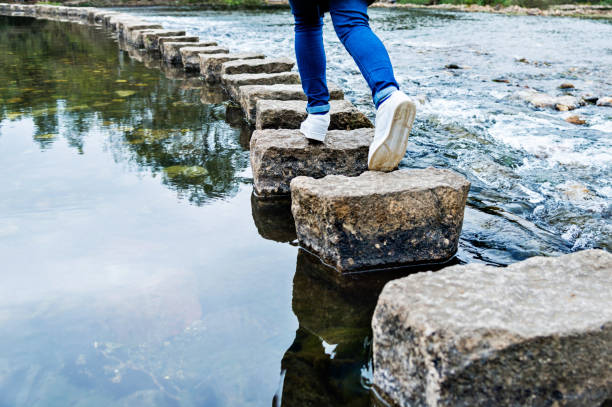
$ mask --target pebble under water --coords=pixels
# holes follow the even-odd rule
[[[412,269],[340,279],[311,255],[290,244],[296,238],[286,201],[263,201],[253,196],[248,155],[249,132],[220,90],[171,69],[159,70],[118,49],[115,40],[101,28],[21,17],[0,17],[0,244],[2,283],[0,287],[0,406],[262,406],[371,406],[370,319],[384,282],[420,270]],[[611,198],[612,194],[612,108],[586,105],[572,112],[533,108],[516,96],[526,86],[553,95],[565,93],[612,96],[612,49],[606,40],[612,37],[610,21],[372,9],[372,25],[388,46],[401,87],[422,101],[403,168],[448,167],[464,174],[472,183],[457,262],[484,262],[503,266],[535,255],[553,255],[591,247],[612,248]],[[128,10],[171,28],[181,28],[234,50],[293,56],[290,12],[219,12],[161,8]],[[326,16],[326,42],[329,79],[343,87],[349,99],[374,118],[368,90],[355,65],[335,37]],[[565,122],[565,118],[576,113],[587,121],[582,127]],[[557,89],[563,82],[572,82],[574,90]],[[446,69],[452,63],[464,69]]]

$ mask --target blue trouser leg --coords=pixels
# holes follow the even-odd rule
[[[376,107],[399,87],[393,73],[391,62],[385,47],[377,36],[371,30],[367,13],[367,0],[329,0],[330,12],[336,34],[356,63],[371,89],[373,100]],[[326,82],[326,64],[322,33],[323,20],[321,11],[316,0],[290,0],[291,6],[295,21],[295,51],[303,89],[308,98],[307,109],[309,113],[320,113],[329,111],[329,94]]]
[[[315,1],[309,0],[290,0],[291,6],[295,21],[295,49],[298,68],[300,75],[303,89],[308,98],[307,111],[311,113],[324,113],[329,111],[329,93],[326,81],[326,60],[322,32],[323,22],[322,13]]]
[[[367,12],[367,0],[330,0],[330,14],[338,37],[355,61],[371,90],[374,103],[377,107],[394,91],[400,88],[394,76],[392,65],[387,51],[380,39],[373,33],[369,25],[369,18]]]

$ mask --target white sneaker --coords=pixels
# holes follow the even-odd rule
[[[330,124],[330,113],[328,112],[324,114],[308,114],[306,120],[302,122],[300,127],[300,131],[306,138],[322,142],[324,141]]]
[[[368,162],[368,169],[376,171],[391,171],[395,169],[405,154],[407,149],[408,139],[415,117],[416,111],[416,106],[404,93],[398,90],[392,93],[379,107],[377,111],[375,123],[375,137],[369,149]]]

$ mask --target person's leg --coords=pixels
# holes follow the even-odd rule
[[[329,111],[329,94],[326,82],[326,63],[322,32],[323,22],[322,14],[316,1],[310,0],[289,0],[295,20],[295,50],[298,68],[302,83],[303,89],[308,98],[307,111],[314,114],[321,114]]]
[[[368,0],[330,0],[330,14],[338,37],[355,61],[371,89],[374,103],[378,109],[379,104],[395,91],[399,89],[387,50],[381,41],[372,31],[369,25],[369,18],[367,12]]]

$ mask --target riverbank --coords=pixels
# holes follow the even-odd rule
[[[546,8],[529,8],[513,5],[505,7],[501,5],[483,5],[473,4],[469,5],[465,4],[447,4],[427,5],[411,3],[396,4],[398,3],[376,2],[371,7],[388,8],[415,8],[454,11],[469,12],[479,12],[514,15],[530,15],[549,16],[572,17],[603,18],[612,18],[612,5],[585,5],[573,4],[557,5]]]
[[[589,5],[579,4],[573,4],[553,5],[549,7],[524,7],[517,5],[504,6],[500,4],[492,5],[468,4],[438,4],[432,5],[413,3],[392,3],[383,1],[374,3],[371,7],[380,8],[405,9],[424,9],[467,12],[490,13],[512,15],[529,15],[612,19],[612,4]],[[205,1],[183,0],[72,0],[64,2],[46,2],[37,4],[63,4],[69,6],[119,7],[183,6],[206,9],[219,10],[251,9],[289,8],[288,0],[211,0]]]

